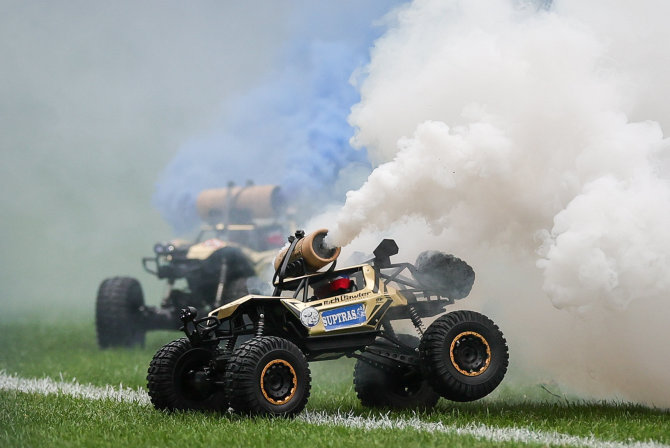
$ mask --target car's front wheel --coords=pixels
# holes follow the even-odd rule
[[[158,409],[175,410],[186,410],[190,409],[207,410],[227,410],[227,402],[223,388],[216,383],[213,373],[210,369],[210,362],[214,354],[211,350],[199,347],[193,347],[187,338],[180,338],[162,347],[154,356],[150,364],[147,377],[149,394],[154,407]]]
[[[227,366],[225,376],[226,391],[230,399],[230,404],[234,411],[242,414],[292,417],[303,410],[309,397],[311,380],[309,366],[303,353],[296,345],[286,339],[270,336],[264,336],[251,339],[240,345],[234,352]]]

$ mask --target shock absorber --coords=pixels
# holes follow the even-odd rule
[[[225,346],[222,351],[219,352],[219,356],[215,356],[214,362],[217,370],[225,371],[226,366],[228,361],[232,355],[236,344],[237,336],[232,335],[226,342]]]
[[[224,353],[231,353],[235,347],[236,341],[237,338],[234,336],[229,339],[228,340],[224,349]]]
[[[412,322],[420,336],[423,336],[425,329],[421,318],[413,305],[408,305],[409,316]]]
[[[263,336],[264,326],[264,315],[262,312],[259,316],[259,319],[256,330],[256,337],[260,337]]]

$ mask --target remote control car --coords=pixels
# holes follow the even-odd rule
[[[456,311],[444,314],[445,307],[468,295],[474,282],[474,272],[467,263],[451,255],[433,251],[421,253],[416,264],[390,262],[390,257],[398,252],[396,242],[386,239],[375,249],[373,259],[361,265],[334,269],[340,250],[323,242],[328,230],[323,229],[306,236],[300,230],[289,239],[290,245],[275,259],[274,292],[273,296],[247,295],[214,310],[202,318],[197,318],[197,309],[190,307],[182,310],[181,318],[186,336],[164,346],[155,354],[148,370],[148,388],[152,403],[159,410],[225,410],[231,407],[236,412],[249,415],[293,416],[305,408],[310,392],[309,362],[334,359],[344,356],[357,358],[354,370],[354,388],[363,405],[371,407],[428,409],[435,405],[440,396],[453,401],[472,401],[486,396],[500,384],[507,370],[508,352],[503,334],[488,317],[473,311]],[[400,334],[398,321],[406,320],[414,335]],[[426,329],[421,319],[439,316]]]
[[[139,280],[129,277],[115,277],[104,280],[99,287],[96,303],[96,326],[100,348],[143,345],[146,331],[159,329],[178,330],[181,324],[179,317],[180,310],[188,306],[194,306],[207,311],[247,294],[249,280],[258,276],[272,276],[271,264],[277,250],[283,245],[286,229],[280,224],[285,205],[278,187],[272,185],[236,187],[231,185],[227,188],[205,190],[198,195],[196,205],[199,214],[205,224],[194,242],[179,240],[155,244],[153,256],[142,259],[145,270],[161,279],[167,280],[168,291],[159,308],[145,305],[143,293]]]

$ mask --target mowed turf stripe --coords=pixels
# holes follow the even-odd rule
[[[473,424],[462,426],[446,425],[440,422],[425,421],[417,417],[392,417],[388,415],[373,417],[356,415],[352,413],[332,413],[305,411],[295,419],[313,425],[327,425],[369,430],[377,429],[406,430],[434,433],[442,433],[469,436],[493,442],[511,442],[561,446],[577,446],[595,448],[670,448],[670,446],[650,441],[645,442],[635,441],[624,442],[603,440],[592,437],[575,436],[556,432],[531,430],[527,428],[501,427]],[[109,386],[101,387],[70,382],[56,381],[50,378],[28,379],[0,372],[0,390],[48,395],[53,394],[93,400],[110,400],[138,404],[147,406],[151,403],[146,391],[119,386],[115,387]]]

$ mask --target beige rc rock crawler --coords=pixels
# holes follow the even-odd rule
[[[203,318],[197,318],[197,310],[191,306],[182,310],[181,318],[186,336],[164,346],[155,354],[148,371],[148,387],[152,402],[157,409],[229,409],[248,415],[295,415],[304,408],[310,393],[309,362],[330,360],[345,356],[356,358],[353,387],[364,406],[391,408],[432,408],[441,396],[452,401],[471,401],[484,397],[497,387],[505,375],[508,363],[507,345],[502,333],[490,319],[474,311],[456,311],[445,314],[445,307],[468,295],[474,282],[474,272],[467,263],[451,255],[433,251],[421,253],[415,264],[390,262],[399,249],[393,240],[382,240],[370,261],[359,265],[335,269],[339,250],[324,244],[325,229],[306,236],[300,230],[289,239],[290,245],[276,258],[273,295],[247,295],[215,309]],[[397,334],[392,323],[399,320],[409,320],[414,326],[414,334]],[[421,319],[438,316],[426,329]]]

